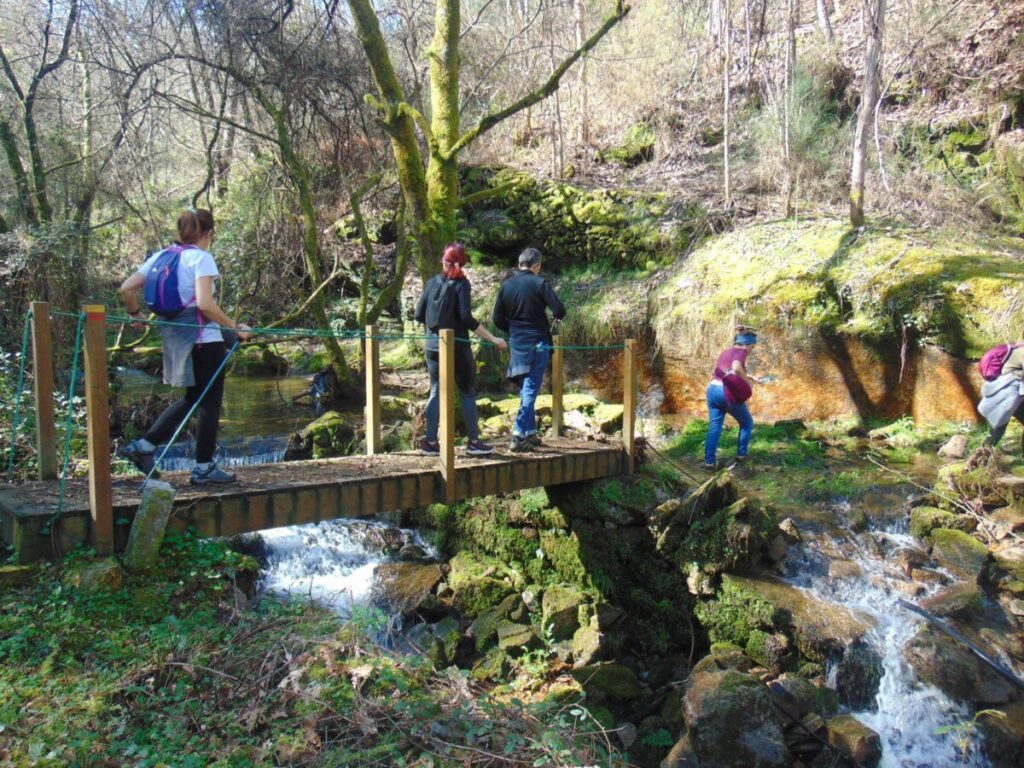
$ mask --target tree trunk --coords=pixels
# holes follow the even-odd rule
[[[590,138],[588,79],[589,56],[584,55],[581,62],[578,81],[580,118],[579,127],[579,142],[583,145],[589,144]],[[584,33],[586,21],[586,9],[584,0],[577,0],[576,7],[575,29],[576,33],[576,46],[581,47],[584,41]]]
[[[865,224],[864,207],[866,164],[869,128],[878,98],[883,51],[884,21],[887,0],[874,0],[868,8],[870,15],[867,21],[863,95],[860,104],[854,140],[851,176],[850,201],[850,221],[852,226],[857,227]]]
[[[41,223],[31,191],[27,173],[22,162],[15,135],[9,123],[5,120],[0,119],[0,144],[3,148],[17,193],[18,204],[20,211],[26,222],[33,226],[37,226]]]
[[[723,28],[724,46],[723,59],[723,150],[725,208],[732,207],[732,197],[730,167],[730,105],[731,83],[732,52],[731,7],[730,0],[724,0]]]
[[[831,43],[833,40],[833,33],[827,4],[827,0],[817,0],[817,12],[820,25],[826,42]]]
[[[794,184],[791,145],[791,129],[793,86],[796,62],[796,41],[795,37],[796,17],[795,0],[788,0],[787,13],[787,37],[785,61],[783,96],[783,150],[785,166],[784,191],[784,204],[786,217],[790,218],[793,214],[793,192]]]

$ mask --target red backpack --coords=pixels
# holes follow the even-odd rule
[[[985,352],[978,364],[979,371],[982,377],[986,381],[993,381],[1001,375],[1002,369],[1007,359],[1013,350],[1023,345],[1020,344],[1010,344],[1009,343],[994,347]]]

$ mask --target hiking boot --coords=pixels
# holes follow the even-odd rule
[[[237,481],[236,475],[221,469],[215,462],[211,462],[204,471],[197,466],[193,468],[190,479],[191,485],[222,484],[229,484]]]
[[[147,451],[141,448],[138,440],[134,440],[119,449],[118,455],[130,462],[144,475],[150,476],[154,479],[159,478],[160,474],[155,468],[155,451]]]
[[[509,450],[514,453],[523,453],[532,451],[534,446],[530,441],[528,437],[513,436],[509,446]]]
[[[716,472],[718,468],[717,463],[704,463],[703,466],[704,470],[708,472]]]
[[[439,442],[433,442],[424,438],[420,441],[418,449],[420,454],[427,455],[439,456],[440,452],[440,447]]]
[[[480,440],[474,440],[468,442],[466,446],[466,451],[467,455],[480,456],[492,454],[494,451],[494,447]]]
[[[539,433],[534,433],[522,438],[532,447],[540,447],[543,445],[542,440]]]

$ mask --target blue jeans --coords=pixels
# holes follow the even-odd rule
[[[520,393],[521,403],[514,423],[513,434],[520,437],[532,435],[537,432],[535,413],[535,403],[541,388],[545,371],[549,361],[551,353],[547,346],[540,346],[533,350],[533,360],[529,371],[523,380]]]
[[[709,384],[707,391],[707,403],[709,411],[709,427],[705,444],[705,464],[715,464],[718,445],[723,429],[726,414],[731,415],[738,423],[740,428],[737,452],[738,458],[748,455],[749,445],[753,429],[753,420],[746,403],[731,405],[727,404],[723,385]]]

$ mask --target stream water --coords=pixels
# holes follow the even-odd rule
[[[954,765],[983,768],[989,764],[976,748],[977,737],[964,755],[949,728],[970,722],[971,714],[934,687],[920,683],[903,655],[903,648],[923,625],[924,621],[898,604],[906,595],[895,586],[900,577],[891,561],[893,554],[904,548],[919,549],[920,545],[906,532],[904,523],[894,521],[868,532],[857,534],[844,527],[810,533],[786,560],[787,580],[821,600],[840,605],[870,618],[875,625],[864,638],[881,659],[883,674],[873,708],[851,713],[881,736],[883,752],[880,768],[937,768]],[[829,564],[837,553],[855,563],[857,575],[839,578],[829,577]],[[934,585],[917,599],[938,590]],[[828,670],[833,683],[836,669]],[[840,508],[837,515],[842,518],[846,510]]]

